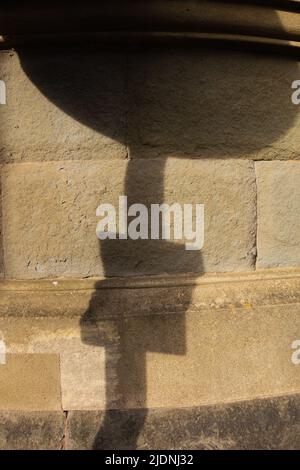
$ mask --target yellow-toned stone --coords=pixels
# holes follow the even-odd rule
[[[10,354],[9,352],[6,356],[6,364],[0,365],[0,410],[16,411],[17,410],[30,410],[34,411],[51,410],[61,410],[59,359],[59,354]]]
[[[99,334],[96,327],[85,328],[85,337],[90,344],[84,343],[81,338],[81,332],[78,318],[36,318],[28,317],[27,319],[19,318],[0,319],[0,330],[5,340],[9,353],[14,357],[26,353],[29,357],[50,357],[60,357],[60,366],[57,379],[61,390],[61,400],[63,409],[67,410],[74,409],[102,409],[106,406],[105,387],[105,348],[98,338]]]
[[[253,162],[208,160],[169,160],[166,166],[157,160],[120,162],[87,162],[84,166],[79,162],[30,163],[6,165],[3,175],[3,210],[5,274],[7,278],[41,278],[57,276],[80,277],[96,275],[113,276],[194,272],[237,271],[250,270],[254,268],[256,228],[255,224],[256,212],[255,202],[256,198],[255,176]],[[102,203],[112,203],[118,215],[119,211],[119,195],[128,195],[128,206],[137,202],[145,204],[149,210],[152,203],[205,204],[205,237],[203,249],[199,251],[185,251],[184,241],[154,240],[99,240],[96,235],[96,227],[99,219],[96,215],[96,209]]]
[[[277,159],[299,158],[299,108],[291,103],[291,83],[299,76],[299,63],[295,58],[249,52],[245,48],[242,52],[217,48],[180,48],[147,50],[147,55],[143,52],[110,52],[82,47],[61,46],[54,49],[22,49],[18,51],[2,51],[0,55],[1,77],[7,84],[7,106],[1,106],[1,160],[7,162],[19,161],[88,160],[105,160],[125,158],[129,154],[132,158],[159,157],[163,159],[173,156],[184,158],[218,158]],[[297,15],[288,13],[295,23]],[[269,22],[271,14],[269,10],[265,14]]]
[[[103,158],[126,158],[126,149],[124,143],[124,83],[124,58],[118,54],[109,54],[99,51],[95,54],[86,50],[69,51],[62,55],[59,48],[51,52],[27,50],[21,60],[15,51],[0,51],[1,79],[6,82],[7,96],[7,104],[2,106],[0,112],[1,142],[0,162],[7,162],[25,160],[33,161],[81,159],[85,160]],[[59,105],[54,101],[57,92],[61,98]],[[78,73],[77,68],[80,64],[83,73]],[[80,105],[77,101],[82,99],[85,102]],[[34,83],[38,75],[39,85]],[[92,78],[87,72],[92,73]]]
[[[256,168],[258,195],[258,224],[257,245],[258,249],[257,266],[260,268],[268,268],[282,266],[300,266],[300,161],[289,161],[287,162],[258,162],[255,164]]]

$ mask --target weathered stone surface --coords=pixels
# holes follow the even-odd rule
[[[299,158],[300,142],[300,108],[292,104],[291,97],[292,92],[291,83],[299,74],[299,63],[291,58],[252,53],[200,48],[186,48],[179,51],[174,48],[158,53],[156,50],[129,56],[129,110],[128,115],[129,151],[132,158],[157,157],[164,158],[172,156],[187,158],[204,157],[222,158],[277,159]]]
[[[85,332],[85,343],[81,338],[81,330],[78,318],[49,318],[29,317],[25,318],[11,318],[6,320],[0,319],[0,330],[6,343],[8,352],[15,357],[23,357],[25,352],[26,357],[39,357],[46,358],[54,354],[60,357],[60,366],[54,383],[61,392],[61,399],[58,403],[58,407],[65,410],[78,409],[101,409],[106,407],[105,384],[105,369],[106,365],[103,342],[100,341],[98,327],[91,325],[86,325]],[[54,392],[47,405],[51,406],[51,400],[56,398]],[[10,399],[5,395],[5,404],[10,403]],[[107,327],[103,327],[102,334],[109,328],[109,321]],[[45,381],[51,382],[51,377],[45,376]],[[44,398],[48,401],[48,395]],[[35,366],[33,373],[37,370]],[[16,381],[21,380],[15,377]]]
[[[291,305],[300,303],[300,270],[296,268],[281,268],[246,272],[217,274],[211,273],[201,275],[149,276],[72,279],[72,278],[28,280],[0,280],[0,321],[10,319],[12,330],[11,340],[15,342],[22,341],[29,332],[24,335],[27,319],[35,318],[42,332],[50,323],[51,337],[51,341],[60,340],[62,331],[66,328],[69,332],[72,340],[75,333],[76,340],[72,348],[72,352],[77,352],[77,329],[79,319],[89,312],[89,317],[101,320],[119,319],[126,316],[142,316],[152,314],[160,314],[185,313],[189,311],[201,311],[210,309],[227,310],[273,306]],[[92,341],[97,329],[93,324],[86,332]],[[13,327],[15,319],[21,320],[25,323],[19,329]],[[192,299],[190,295],[191,289],[193,294]]]
[[[29,410],[37,411],[50,410],[61,410],[59,359],[58,354],[12,354],[8,353],[6,356],[6,364],[0,364],[0,410],[7,410],[11,411],[22,410],[24,411]]]
[[[24,411],[16,412],[6,412],[0,411],[0,418],[1,423],[0,430],[0,450],[58,450],[62,448],[64,443],[63,441],[65,421],[65,416],[62,411],[57,411],[45,412],[41,411],[37,412],[28,412]]]
[[[67,424],[66,443],[67,449],[108,449],[112,450],[131,449],[155,450],[164,449],[174,450],[178,449],[189,450],[197,449],[206,450],[224,450],[283,449],[300,450],[300,406],[299,395],[291,396],[213,406],[176,409],[161,409],[99,412],[93,411],[75,411],[68,414]]]
[[[181,407],[248,399],[270,395],[289,393],[300,389],[300,381],[299,366],[292,363],[292,342],[300,337],[299,305],[290,306],[286,316],[282,307],[264,307],[260,309],[243,308],[224,311],[213,310],[169,316],[162,316],[126,319],[121,333],[123,355],[121,360],[120,375],[126,408],[150,407]]]
[[[7,92],[7,104],[0,109],[1,144],[0,161],[4,162],[24,160],[59,160],[103,158],[123,158],[127,155],[124,143],[124,58],[116,53],[107,53],[103,50],[90,52],[85,49],[80,51],[68,49],[62,53],[59,48],[46,52],[44,49],[23,51],[21,64],[17,53],[13,51],[0,51],[1,79],[6,82]],[[30,78],[26,75],[30,68]]]
[[[299,158],[300,140],[300,109],[291,102],[291,83],[299,73],[299,64],[296,59],[274,55],[205,48],[178,48],[141,51],[105,52],[102,48],[72,47],[69,43],[66,47],[25,49],[0,52],[1,76],[7,83],[7,106],[2,106],[0,112],[1,136],[1,159],[6,162],[21,161],[74,160],[125,158],[128,152],[132,158],[157,157],[165,158],[172,156],[187,158],[209,157],[218,158],[280,159]]]
[[[300,260],[300,162],[257,162],[256,166],[258,197],[258,228],[257,243],[258,249],[257,266],[260,268],[265,268],[281,266],[299,266]]]
[[[121,288],[122,280],[98,281],[95,291],[90,288],[95,280],[61,281],[54,288],[49,281],[3,282],[7,292],[10,287],[16,300],[20,294],[23,302],[8,305],[11,311],[0,317],[0,328],[10,354],[59,354],[61,358],[61,382],[63,410],[77,409],[178,408],[243,400],[271,395],[290,394],[300,390],[299,365],[292,363],[292,343],[299,338],[300,330],[299,309],[300,284],[299,270],[281,271],[199,277],[197,285],[194,278],[182,279],[182,285],[178,285],[180,278],[164,278],[128,279]],[[45,293],[43,316],[38,315],[41,293]],[[83,292],[85,292],[85,306],[81,303],[81,314],[77,309]],[[53,306],[63,300],[66,310]],[[26,307],[23,295],[27,290],[29,299]],[[27,309],[32,306],[32,315]],[[74,318],[70,315],[74,307]]]
[[[105,383],[106,378],[105,373],[105,359],[104,348],[98,347],[96,351],[70,353],[66,352],[61,355],[61,378],[62,396],[63,400],[62,405],[64,410],[85,409],[97,409],[97,407],[101,409],[105,408],[106,404]]]
[[[186,161],[176,159],[164,164],[158,160],[129,162],[89,162],[84,165],[80,162],[7,165],[3,172],[3,211],[5,275],[9,278],[39,278],[55,276],[132,275],[186,272],[249,270],[254,268],[256,227],[256,200],[254,168],[252,162],[198,160]],[[153,203],[201,203],[205,205],[205,237],[204,248],[200,251],[186,251],[183,243],[162,240],[106,240],[100,243],[95,234],[96,226],[99,220],[94,213],[100,203],[111,203],[118,209],[118,197],[124,194],[128,196],[128,204],[141,202],[149,206]]]

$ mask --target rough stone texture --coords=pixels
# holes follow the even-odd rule
[[[236,311],[206,311],[181,315],[127,319],[123,327],[122,334],[123,357],[120,376],[126,408],[196,406],[200,404],[225,402],[269,395],[289,393],[300,389],[300,378],[297,366],[292,363],[292,342],[299,337],[299,306],[289,306],[288,319],[281,307],[264,307],[260,309],[243,309]]]
[[[0,280],[0,316],[3,321],[9,320],[13,323],[15,319],[23,319],[25,329],[27,318],[34,318],[56,325],[54,340],[60,336],[60,326],[54,322],[59,320],[65,322],[72,335],[78,326],[76,322],[81,318],[102,320],[119,319],[123,317],[180,313],[213,309],[234,311],[241,308],[252,308],[270,306],[294,305],[300,302],[300,270],[296,268],[285,269],[261,270],[237,273],[233,272],[220,274],[211,273],[200,275],[147,276],[73,279],[7,280]],[[23,341],[24,333],[21,327],[19,332],[12,330],[12,341]],[[87,336],[95,336],[95,324],[86,331]]]
[[[204,48],[163,48],[138,52],[126,51],[118,53],[106,52],[102,49],[68,46],[50,49],[42,48],[2,51],[0,55],[1,77],[7,84],[7,105],[0,108],[1,142],[1,159],[6,162],[20,161],[123,158],[129,153],[132,158],[177,156],[190,158],[201,157],[220,157],[278,159],[299,158],[300,140],[300,121],[299,108],[291,103],[291,83],[299,74],[299,65],[296,59],[273,55]]]
[[[7,104],[0,107],[1,146],[0,161],[4,162],[24,160],[57,160],[103,158],[121,158],[126,156],[126,149],[124,145],[124,71],[124,58],[116,53],[107,54],[104,50],[89,52],[85,49],[80,51],[67,49],[63,53],[58,48],[47,54],[43,48],[38,51],[30,50],[22,55],[22,65],[15,51],[0,51],[1,79],[6,82],[7,92]],[[28,66],[30,70],[31,78],[26,75]]]
[[[7,106],[0,106],[0,164],[5,163],[2,178],[2,198],[5,275],[8,279],[157,274],[188,272],[254,270],[256,251],[256,192],[254,163],[237,159],[298,159],[300,147],[300,108],[291,104],[291,81],[299,75],[299,63],[291,58],[207,49],[123,53],[83,48],[39,49],[0,52],[1,77],[7,84]],[[0,448],[63,448],[64,413],[28,413],[23,410],[69,410],[67,448],[260,448],[299,448],[299,397],[245,403],[223,404],[268,395],[290,394],[300,390],[298,367],[291,362],[292,342],[299,337],[299,286],[283,277],[271,285],[257,277],[255,283],[238,280],[232,290],[216,280],[208,287],[203,284],[168,285],[168,280],[159,291],[153,285],[108,289],[104,280],[94,280],[94,286],[62,288],[10,288],[7,280],[0,296],[0,328],[8,347],[7,365],[0,366],[0,410],[22,410],[22,414],[1,412]],[[101,242],[95,236],[97,206],[104,201],[117,205],[118,195],[127,194],[130,202],[205,203],[205,246],[201,252],[187,252],[179,242]],[[298,265],[299,191],[298,165],[292,162],[258,163],[258,266]]]
[[[300,142],[300,115],[299,108],[291,103],[291,83],[299,73],[299,64],[292,59],[241,52],[199,49],[187,52],[184,48],[181,53],[174,50],[157,54],[156,51],[129,57],[129,94],[130,104],[128,118],[130,156],[139,158],[156,155],[162,157],[172,155],[180,157],[227,157],[269,159],[299,158]]]
[[[58,450],[62,448],[63,442],[65,419],[63,412],[54,411],[48,412],[38,411],[40,412],[28,412],[23,411],[19,412],[0,412],[0,450]]]
[[[67,424],[66,443],[67,449],[102,449],[119,450],[124,449],[157,450],[161,449],[172,450],[191,450],[195,449],[206,450],[226,450],[283,449],[300,450],[300,406],[299,395],[287,397],[271,398],[223,405],[178,409],[160,409],[121,411],[93,412],[75,411],[68,414]]]
[[[194,285],[186,279],[186,285],[177,285],[167,278],[144,280],[145,288],[131,280],[130,287],[117,289],[114,281],[102,288],[99,280],[96,291],[89,289],[93,280],[73,281],[60,281],[55,290],[47,289],[48,281],[32,281],[25,283],[12,282],[11,288],[15,298],[21,297],[19,304],[9,302],[9,310],[0,319],[0,328],[10,354],[56,354],[61,356],[61,382],[63,409],[112,409],[166,407],[186,407],[235,401],[267,396],[294,393],[300,389],[299,366],[292,363],[292,343],[299,338],[300,327],[299,310],[299,272],[277,273],[254,273],[234,277],[230,274],[210,279],[210,277],[199,278],[199,285]],[[40,293],[44,293],[44,317],[39,316]],[[63,299],[69,305],[61,311],[52,307]],[[69,313],[80,304],[82,313],[75,309],[73,318]],[[10,284],[7,280],[3,286],[8,292]],[[24,292],[30,297],[27,307]],[[33,312],[27,312],[30,304]],[[48,305],[49,317],[45,316]]]
[[[260,268],[265,268],[283,266],[299,266],[300,260],[300,162],[257,162],[256,165],[258,197],[258,224],[257,245],[258,249],[257,266]]]
[[[157,274],[183,272],[250,270],[254,268],[256,229],[255,225],[256,209],[255,175],[252,162],[198,160],[188,161],[173,159],[165,165],[158,160],[130,162],[89,162],[83,166],[80,162],[56,163],[30,163],[7,165],[3,172],[3,208],[5,276],[9,278],[39,278],[55,276],[71,276]],[[162,240],[106,240],[100,244],[95,234],[96,226],[99,220],[95,214],[98,204],[106,202],[118,207],[118,197],[123,194],[128,195],[128,204],[142,202],[149,207],[151,203],[203,203],[205,207],[205,237],[204,248],[200,251],[186,251],[183,243]]]
[[[85,343],[81,338],[81,330],[78,318],[34,318],[11,318],[7,321],[0,320],[0,330],[6,342],[8,352],[18,358],[25,356],[31,358],[43,358],[47,359],[50,355],[56,354],[60,359],[60,368],[57,372],[57,376],[52,384],[50,377],[45,373],[44,381],[61,390],[61,399],[56,403],[65,410],[80,409],[102,409],[106,407],[105,384],[105,352],[104,345],[100,342],[98,328],[92,325],[86,325],[85,332]],[[55,400],[57,393],[49,389],[50,398],[46,397],[51,406],[51,400]],[[19,396],[20,406],[24,402],[22,409],[26,407],[26,399]],[[10,402],[7,396],[8,391],[3,399],[3,406]],[[32,374],[29,374],[29,378],[38,371],[35,366]],[[43,409],[43,405],[39,401],[37,405]],[[17,377],[13,380],[26,380]],[[108,329],[109,325],[102,332],[104,333]],[[28,390],[29,397],[32,392]],[[0,409],[2,403],[0,397]]]
[[[32,410],[36,411],[41,410],[61,410],[59,358],[58,354],[12,354],[8,353],[6,356],[6,364],[0,364],[0,410]]]

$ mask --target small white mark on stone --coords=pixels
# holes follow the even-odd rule
[[[58,285],[58,282],[57,281],[53,281],[53,285],[56,286]]]

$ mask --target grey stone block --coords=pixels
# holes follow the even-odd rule
[[[65,416],[63,412],[21,412],[0,412],[0,450],[57,450],[62,448],[64,443],[63,441],[65,420]]]
[[[235,403],[203,407],[185,408],[98,412],[94,411],[75,411],[69,413],[67,424],[66,445],[67,449],[108,449],[112,450],[131,449],[159,450],[160,449],[209,450],[213,449],[218,450],[288,449],[292,450],[300,449],[300,399],[299,395],[275,398],[271,398]]]
[[[110,276],[175,273],[182,272],[205,272],[248,271],[254,268],[256,228],[256,192],[254,167],[253,162],[242,161],[196,160],[175,160],[166,164],[157,159],[147,161],[111,162],[64,162],[30,163],[7,165],[3,173],[3,218],[4,264],[6,278],[36,278],[70,276],[78,277],[103,275]],[[134,203],[144,203],[150,210],[150,204],[172,203],[192,204],[195,212],[195,204],[200,203],[205,205],[205,226],[204,245],[201,251],[186,251],[182,240],[97,240],[96,227],[100,219],[96,215],[96,209],[100,203],[111,203],[118,211],[119,195],[128,195],[128,207]]]
[[[283,267],[299,266],[300,260],[300,162],[289,161],[287,162],[259,162],[255,163],[257,178],[258,204],[258,221],[257,244],[258,253],[257,264],[258,268]]]

